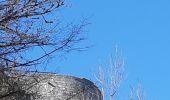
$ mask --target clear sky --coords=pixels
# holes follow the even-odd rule
[[[109,55],[114,53],[114,46],[117,45],[122,51],[125,58],[125,71],[127,75],[127,79],[123,83],[121,87],[122,89],[127,88],[131,85],[137,85],[139,81],[146,93],[149,100],[170,100],[170,61],[170,1],[168,0],[74,0],[70,1],[70,3],[67,8],[63,9],[60,14],[64,21],[77,21],[81,20],[82,16],[89,17],[89,21],[91,24],[85,29],[87,30],[86,34],[87,40],[79,45],[82,46],[92,45],[94,46],[83,52],[72,52],[62,57],[57,58],[52,60],[49,66],[51,66],[50,70],[58,69],[59,73],[72,75],[80,77],[84,77],[91,80],[94,80],[93,75],[93,71],[97,69],[100,64],[104,64],[109,63]],[[128,96],[130,91],[125,91],[127,92],[122,92],[122,97],[124,95]]]

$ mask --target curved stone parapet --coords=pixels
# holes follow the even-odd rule
[[[19,79],[21,83],[21,81],[25,84],[26,84],[22,89],[26,94],[30,94],[25,96],[24,95],[20,95],[18,98],[18,100],[102,100],[102,96],[100,91],[92,82],[88,80],[83,78],[79,78],[71,76],[60,75],[50,74],[37,74],[35,75],[25,76]],[[31,94],[33,95],[30,95]]]

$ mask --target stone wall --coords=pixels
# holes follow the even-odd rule
[[[21,90],[23,90],[24,94],[19,93],[21,94],[15,95],[17,96],[17,100],[102,100],[101,92],[100,91],[92,82],[88,80],[83,78],[79,78],[71,76],[60,75],[50,74],[37,74],[35,75],[25,76],[21,78],[18,79],[20,82],[24,84]],[[3,99],[6,100],[8,99]]]

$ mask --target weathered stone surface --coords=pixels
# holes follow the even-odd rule
[[[92,82],[88,80],[83,78],[83,79],[75,77],[62,75],[48,74],[37,74],[35,75],[25,76],[21,78],[19,78],[20,82],[21,82],[28,85],[23,86],[22,89],[23,90],[25,94],[21,95],[17,95],[18,100],[102,100],[101,92],[100,91]],[[32,94],[30,95],[24,95],[26,94]],[[8,100],[6,99],[5,99],[3,100]]]

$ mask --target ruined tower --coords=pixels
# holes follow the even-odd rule
[[[22,86],[23,95],[21,91],[19,94],[13,95],[17,100],[102,100],[102,96],[100,90],[92,82],[88,80],[83,78],[79,78],[71,76],[62,75],[50,74],[35,74],[37,75],[24,76],[18,80],[24,84],[26,84]],[[4,100],[9,100],[7,99],[9,98],[4,98]],[[9,99],[10,100],[11,100],[11,98]]]

